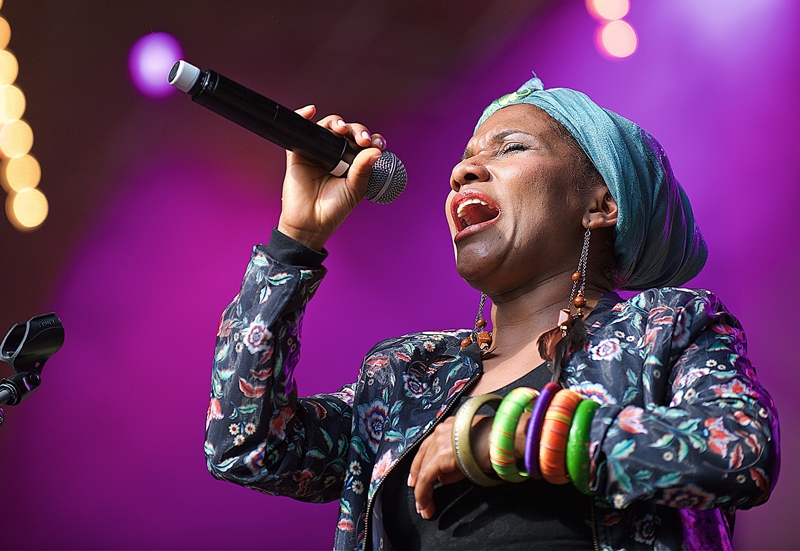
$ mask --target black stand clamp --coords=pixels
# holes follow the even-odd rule
[[[31,318],[28,322],[17,323],[8,333],[0,345],[0,361],[7,363],[14,369],[15,374],[5,379],[0,380],[0,405],[17,405],[41,384],[41,371],[46,361],[62,347],[64,340],[64,331],[61,321],[53,312]],[[0,409],[0,426],[3,422],[5,416]]]

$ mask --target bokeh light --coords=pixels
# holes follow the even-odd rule
[[[25,97],[23,93],[17,86],[12,85],[0,86],[0,124],[8,124],[21,118],[24,113],[26,105]]]
[[[159,32],[146,35],[135,42],[130,51],[128,57],[129,71],[133,84],[143,94],[149,97],[158,98],[167,96],[176,90],[168,83],[168,74],[174,63],[183,57],[182,49],[177,39],[168,33]]]
[[[18,75],[18,62],[15,56],[10,52],[6,50],[0,50],[0,85],[10,84],[14,82]]]
[[[29,188],[16,193],[9,194],[6,201],[6,212],[9,219],[14,226],[22,231],[33,229],[39,226],[46,219],[49,208],[48,202],[44,194],[37,189]]]
[[[38,184],[41,178],[41,169],[37,160],[32,155],[25,155],[15,158],[4,158],[2,164],[2,168],[0,181],[8,193],[13,191],[18,192],[24,189],[35,188]]]
[[[0,149],[5,156],[10,157],[21,157],[29,152],[33,144],[33,134],[32,130],[28,124],[22,120],[18,120],[5,125],[0,132]]]
[[[2,158],[2,165],[0,169],[0,184],[8,193],[6,200],[6,213],[9,220],[16,228],[22,231],[33,229],[41,225],[47,216],[49,208],[45,195],[36,189],[41,178],[41,169],[37,160],[28,154],[33,144],[33,131],[27,123],[21,120],[26,108],[26,98],[21,89],[13,84],[16,80],[19,68],[17,58],[10,52],[5,49],[10,40],[11,33],[9,24],[4,17],[0,17],[0,154]]]
[[[612,21],[622,19],[628,14],[630,6],[629,0],[586,0],[586,6],[588,11],[595,19]]]
[[[613,58],[624,58],[628,57],[634,53],[638,46],[638,38],[636,32],[632,26],[623,20],[617,20],[615,21],[610,21],[600,26],[595,37],[597,47],[599,51]]]
[[[0,17],[0,49],[4,48],[9,44],[11,35],[10,25],[4,17]],[[2,4],[0,1],[0,7]]]

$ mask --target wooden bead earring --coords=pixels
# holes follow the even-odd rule
[[[559,313],[558,326],[562,333],[562,337],[566,336],[572,327],[575,318],[582,319],[584,314],[582,310],[586,305],[585,293],[586,275],[586,269],[591,231],[589,224],[584,235],[584,241],[577,269],[571,276],[573,283],[568,306]],[[576,310],[575,315],[571,314],[573,306]]]
[[[470,336],[463,339],[461,343],[461,350],[476,342],[481,352],[485,352],[490,349],[492,342],[492,336],[490,332],[486,330],[487,323],[483,316],[483,312],[486,299],[486,294],[482,292],[478,311],[475,322],[475,326]]]

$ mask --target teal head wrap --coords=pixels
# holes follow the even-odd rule
[[[664,150],[657,141],[635,123],[597,105],[583,93],[564,88],[544,89],[541,81],[534,76],[517,90],[494,101],[485,109],[475,129],[500,108],[521,103],[529,104],[540,108],[564,126],[577,141],[598,170],[619,208],[618,220],[616,226],[615,253],[621,268],[625,289],[638,290],[657,287],[682,285],[699,273],[707,258],[707,248],[696,225],[688,198],[673,174]]]

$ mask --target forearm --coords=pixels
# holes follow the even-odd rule
[[[350,422],[346,414],[324,416],[325,423],[320,422],[317,406],[325,408],[322,399],[311,404],[298,399],[293,375],[299,354],[299,330],[306,303],[313,295],[325,272],[319,263],[324,254],[317,257],[293,246],[282,236],[274,234],[269,246],[256,248],[244,278],[241,291],[223,314],[217,338],[206,438],[206,451],[209,470],[214,476],[266,491],[316,499],[312,490],[315,480],[336,469],[335,457],[327,456],[324,462],[308,451],[327,444],[327,439],[338,439],[343,426],[349,428]]]
[[[747,357],[744,336],[738,324],[712,296],[686,312],[689,326],[666,326],[662,333],[653,337],[648,362],[659,362],[657,370],[668,369],[669,383],[664,402],[639,405],[605,405],[596,412],[592,426],[593,488],[615,506],[623,507],[635,500],[645,499],[662,505],[703,509],[712,507],[749,508],[766,500],[777,476],[779,444],[777,413],[769,395],[760,384]],[[652,372],[645,371],[645,384],[652,385]]]

